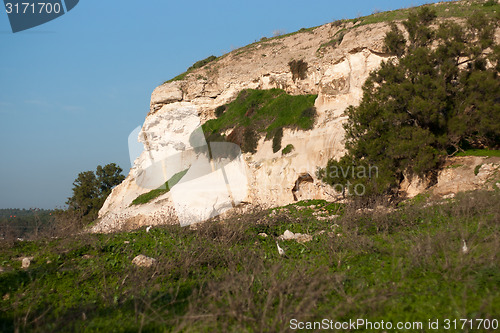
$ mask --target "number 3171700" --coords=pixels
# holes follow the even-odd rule
[[[38,3],[5,3],[7,14],[49,14],[53,13],[57,14],[61,12],[61,5],[58,3],[51,4],[53,3],[38,2]]]

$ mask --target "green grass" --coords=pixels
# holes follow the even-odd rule
[[[480,0],[476,0],[469,4],[464,1],[452,1],[440,3],[437,5],[432,4],[430,5],[426,5],[436,10],[437,17],[442,18],[454,18],[452,17],[460,18],[469,17],[474,12],[482,12],[492,17],[496,15],[500,10],[500,6],[498,3],[487,5],[485,5],[486,1]],[[396,20],[404,20],[408,18],[408,14],[415,8],[408,8],[406,9],[400,9],[378,13],[356,19],[361,21],[360,25],[363,25],[384,22],[388,22]]]
[[[490,157],[500,157],[500,150],[496,150],[478,149],[472,149],[470,150],[466,150],[462,152],[457,153],[455,156],[471,156]]]
[[[228,129],[238,126],[245,128],[251,126],[259,133],[264,133],[268,139],[273,135],[275,130],[279,128],[296,128],[304,130],[312,129],[315,119],[314,114],[307,114],[306,110],[313,108],[317,95],[305,95],[293,96],[280,89],[260,90],[253,90],[249,89],[241,92],[236,100],[228,104],[225,111],[219,118],[210,120],[203,124],[203,130],[207,136],[215,134],[219,134]]]
[[[150,191],[146,193],[142,194],[132,201],[131,205],[135,205],[144,204],[164,194],[169,192],[172,187],[174,186],[182,179],[189,169],[187,169],[173,175],[166,183],[159,188]]]
[[[5,270],[0,276],[0,331],[68,332],[135,331],[229,331],[290,331],[289,320],[312,321],[327,318],[336,321],[363,318],[372,321],[420,321],[426,323],[428,319],[465,318],[497,318],[500,307],[500,259],[498,248],[500,237],[500,191],[463,194],[442,205],[426,206],[427,200],[414,202],[388,214],[358,211],[359,205],[344,205],[318,200],[310,200],[268,211],[255,212],[220,222],[214,221],[198,226],[197,230],[175,226],[156,227],[147,232],[143,229],[137,231],[99,235],[82,234],[65,238],[1,244],[0,264]],[[292,241],[278,241],[288,256],[284,259],[277,254],[276,239],[286,230],[314,235],[313,240],[303,244]],[[136,268],[130,261],[139,254],[155,257],[159,264],[150,268]],[[29,269],[21,269],[19,257],[34,256]],[[317,220],[318,212],[325,216],[342,215],[328,220]],[[470,252],[461,252],[463,238]],[[263,231],[268,237],[256,236]]]
[[[164,84],[167,83],[183,80],[186,76],[194,70],[202,67],[218,59],[216,58],[218,57],[211,55],[213,56],[206,57],[208,58],[196,62],[185,71],[187,72],[182,73],[175,77],[171,79],[164,82]],[[202,76],[199,76],[198,79],[203,78]]]
[[[454,169],[459,168],[465,165],[461,164],[452,164],[454,165],[450,165],[445,168],[450,169]]]

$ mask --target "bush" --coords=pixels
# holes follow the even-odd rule
[[[259,137],[256,132],[252,127],[248,127],[244,129],[243,139],[243,143],[241,147],[243,153],[255,153],[257,149]]]
[[[295,82],[297,79],[301,80],[305,79],[307,75],[307,71],[308,65],[305,61],[301,60],[293,60],[288,63],[289,67],[292,74],[292,78]]]
[[[278,152],[281,148],[281,143],[283,135],[283,127],[282,129],[281,127],[277,129],[274,135],[272,145],[273,153],[274,153]]]
[[[217,57],[213,55],[210,56],[202,60],[196,62],[191,66],[188,68],[188,72],[189,71],[200,68],[217,59]]]
[[[206,57],[208,58],[196,62],[191,66],[183,73],[169,80],[164,82],[165,83],[169,83],[171,82],[183,80],[190,72],[196,69],[200,68],[217,59],[217,57],[212,55],[213,56]]]
[[[385,51],[389,53],[394,54],[400,57],[404,54],[406,45],[406,40],[401,32],[394,23],[391,23],[391,30],[386,35],[384,41],[385,47]]]
[[[282,155],[286,155],[290,153],[294,150],[294,146],[292,144],[288,144],[282,151]]]
[[[310,119],[314,119],[317,115],[317,112],[315,107],[313,106],[314,107],[310,107],[302,111],[301,116],[302,117]]]
[[[215,110],[215,114],[218,119],[223,114],[226,109],[227,106],[225,105],[224,105],[217,107]]]

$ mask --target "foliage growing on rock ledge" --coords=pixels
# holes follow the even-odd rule
[[[147,203],[163,194],[168,193],[173,186],[174,186],[182,179],[189,169],[187,169],[173,175],[167,182],[158,189],[154,189],[137,197],[137,198],[132,201],[131,205],[138,205]]]
[[[370,193],[394,193],[405,174],[432,177],[441,166],[445,157],[469,148],[489,148],[498,149],[500,145],[500,45],[494,45],[494,34],[498,21],[489,19],[481,13],[472,14],[465,25],[449,22],[443,23],[437,28],[432,28],[436,14],[428,7],[423,7],[417,12],[412,12],[404,23],[410,41],[405,40],[402,33],[393,25],[385,40],[387,49],[403,56],[397,60],[384,63],[378,71],[371,74],[363,87],[364,93],[362,101],[358,107],[349,107],[345,112],[350,117],[345,126],[347,154],[339,161],[330,160],[326,168],[319,170],[318,175],[328,184],[364,184]],[[348,174],[344,175],[334,170],[345,170],[351,166],[360,167],[376,166],[380,172],[377,177],[371,179]],[[429,45],[437,45],[432,50]]]
[[[316,116],[314,105],[317,95],[305,95],[293,96],[280,89],[260,90],[254,90],[248,89],[241,92],[235,101],[226,105],[225,111],[219,114],[218,118],[207,121],[203,126],[203,130],[208,141],[227,141],[235,143],[241,146],[244,152],[255,152],[259,138],[264,134],[268,140],[274,137],[285,128],[292,128],[304,130],[308,130],[313,127]],[[281,148],[281,139],[276,139],[276,152]],[[222,133],[232,130],[227,136]]]
[[[217,59],[217,57],[213,55],[208,57],[207,58],[196,62],[191,66],[183,73],[165,82],[166,83],[168,83],[176,81],[183,80],[186,76],[188,74],[192,71],[196,69],[200,68]]]
[[[302,80],[306,78],[308,65],[304,60],[293,60],[288,63],[291,73],[292,73],[292,77],[294,81],[298,80]]]

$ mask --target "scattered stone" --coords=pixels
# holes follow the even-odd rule
[[[133,265],[134,264],[140,267],[149,267],[153,266],[156,262],[156,259],[148,257],[144,255],[141,254],[137,256],[132,260]]]
[[[450,199],[455,197],[455,193],[451,193],[446,195],[445,195],[441,198],[446,199]]]
[[[278,239],[281,240],[295,240],[300,243],[303,243],[308,242],[312,240],[312,236],[307,234],[295,233],[292,232],[288,230],[286,230],[283,235],[279,236]]]
[[[129,241],[124,241],[124,244],[129,244],[131,242]]]
[[[22,268],[25,269],[29,268],[29,267],[31,263],[30,259],[26,257],[22,259]]]
[[[257,235],[265,238],[269,236],[265,233],[260,233]]]

